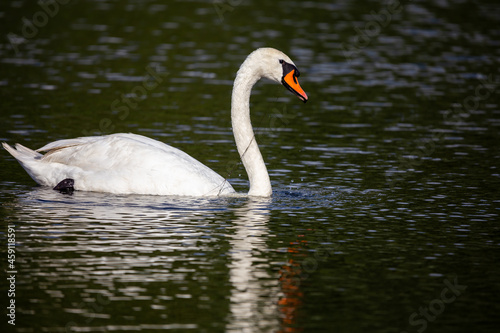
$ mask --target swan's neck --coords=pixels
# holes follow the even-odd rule
[[[254,63],[248,59],[241,65],[233,85],[231,112],[232,126],[237,148],[249,178],[250,188],[248,195],[259,196],[270,196],[272,192],[270,180],[264,161],[259,149],[253,130],[250,118],[250,110],[249,105],[252,86],[262,77],[255,68]]]

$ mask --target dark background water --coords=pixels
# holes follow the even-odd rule
[[[305,104],[278,85],[261,82],[254,89],[251,110],[258,140],[271,176],[274,192],[272,199],[227,198],[203,199],[79,193],[69,197],[36,185],[8,153],[1,151],[0,165],[2,309],[15,299],[16,326],[9,325],[6,314],[0,322],[3,331],[28,332],[178,331],[219,332],[496,332],[500,323],[499,211],[500,205],[500,110],[499,106],[500,6],[497,1],[223,1],[64,1],[42,5],[22,0],[0,3],[0,140],[36,148],[56,139],[124,132],[143,134],[179,147],[229,179],[239,193],[248,191],[247,179],[234,145],[229,116],[232,79],[245,56],[257,47],[272,46],[289,54],[301,72],[301,84],[311,99]],[[8,296],[8,225],[15,235],[15,297]]]

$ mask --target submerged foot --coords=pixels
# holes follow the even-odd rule
[[[67,178],[58,183],[53,189],[65,194],[72,194],[74,190],[74,180],[72,179]]]

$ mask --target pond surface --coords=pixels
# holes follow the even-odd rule
[[[62,1],[45,5],[24,1],[3,2],[0,6],[2,37],[0,44],[0,140],[38,148],[53,140],[126,131],[145,135],[182,149],[227,178],[239,193],[248,191],[248,181],[234,145],[229,118],[231,87],[237,69],[248,53],[258,47],[271,46],[286,52],[301,70],[300,82],[310,99],[305,105],[280,85],[261,82],[254,86],[251,109],[256,135],[271,176],[274,193],[272,198],[184,198],[75,192],[71,197],[36,185],[7,152],[0,152],[1,251],[1,303],[4,309],[15,300],[15,327],[7,315],[1,321],[2,332],[128,332],[496,332],[500,324],[500,189],[500,71],[500,5],[495,1],[205,1]],[[8,262],[9,240],[15,235],[15,261]],[[15,295],[6,292],[14,286]]]

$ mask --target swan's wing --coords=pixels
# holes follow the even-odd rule
[[[38,149],[37,152],[47,152],[41,159],[45,162],[59,163],[70,166],[79,167],[85,170],[108,170],[112,169],[117,170],[134,168],[144,169],[152,166],[151,164],[164,163],[165,168],[176,164],[177,159],[188,164],[192,164],[201,163],[182,151],[163,143],[140,135],[119,133],[105,136],[83,137],[72,139],[59,140],[48,144],[43,147]]]
[[[166,194],[218,195],[218,188],[222,188],[223,193],[235,192],[231,186],[219,175],[192,157],[178,149],[158,141],[143,136],[132,134],[114,134],[109,136],[79,138],[67,140],[62,140],[51,143],[37,150],[48,152],[41,158],[42,162],[64,165],[70,169],[80,171],[64,177],[75,179],[75,189],[122,193]]]

